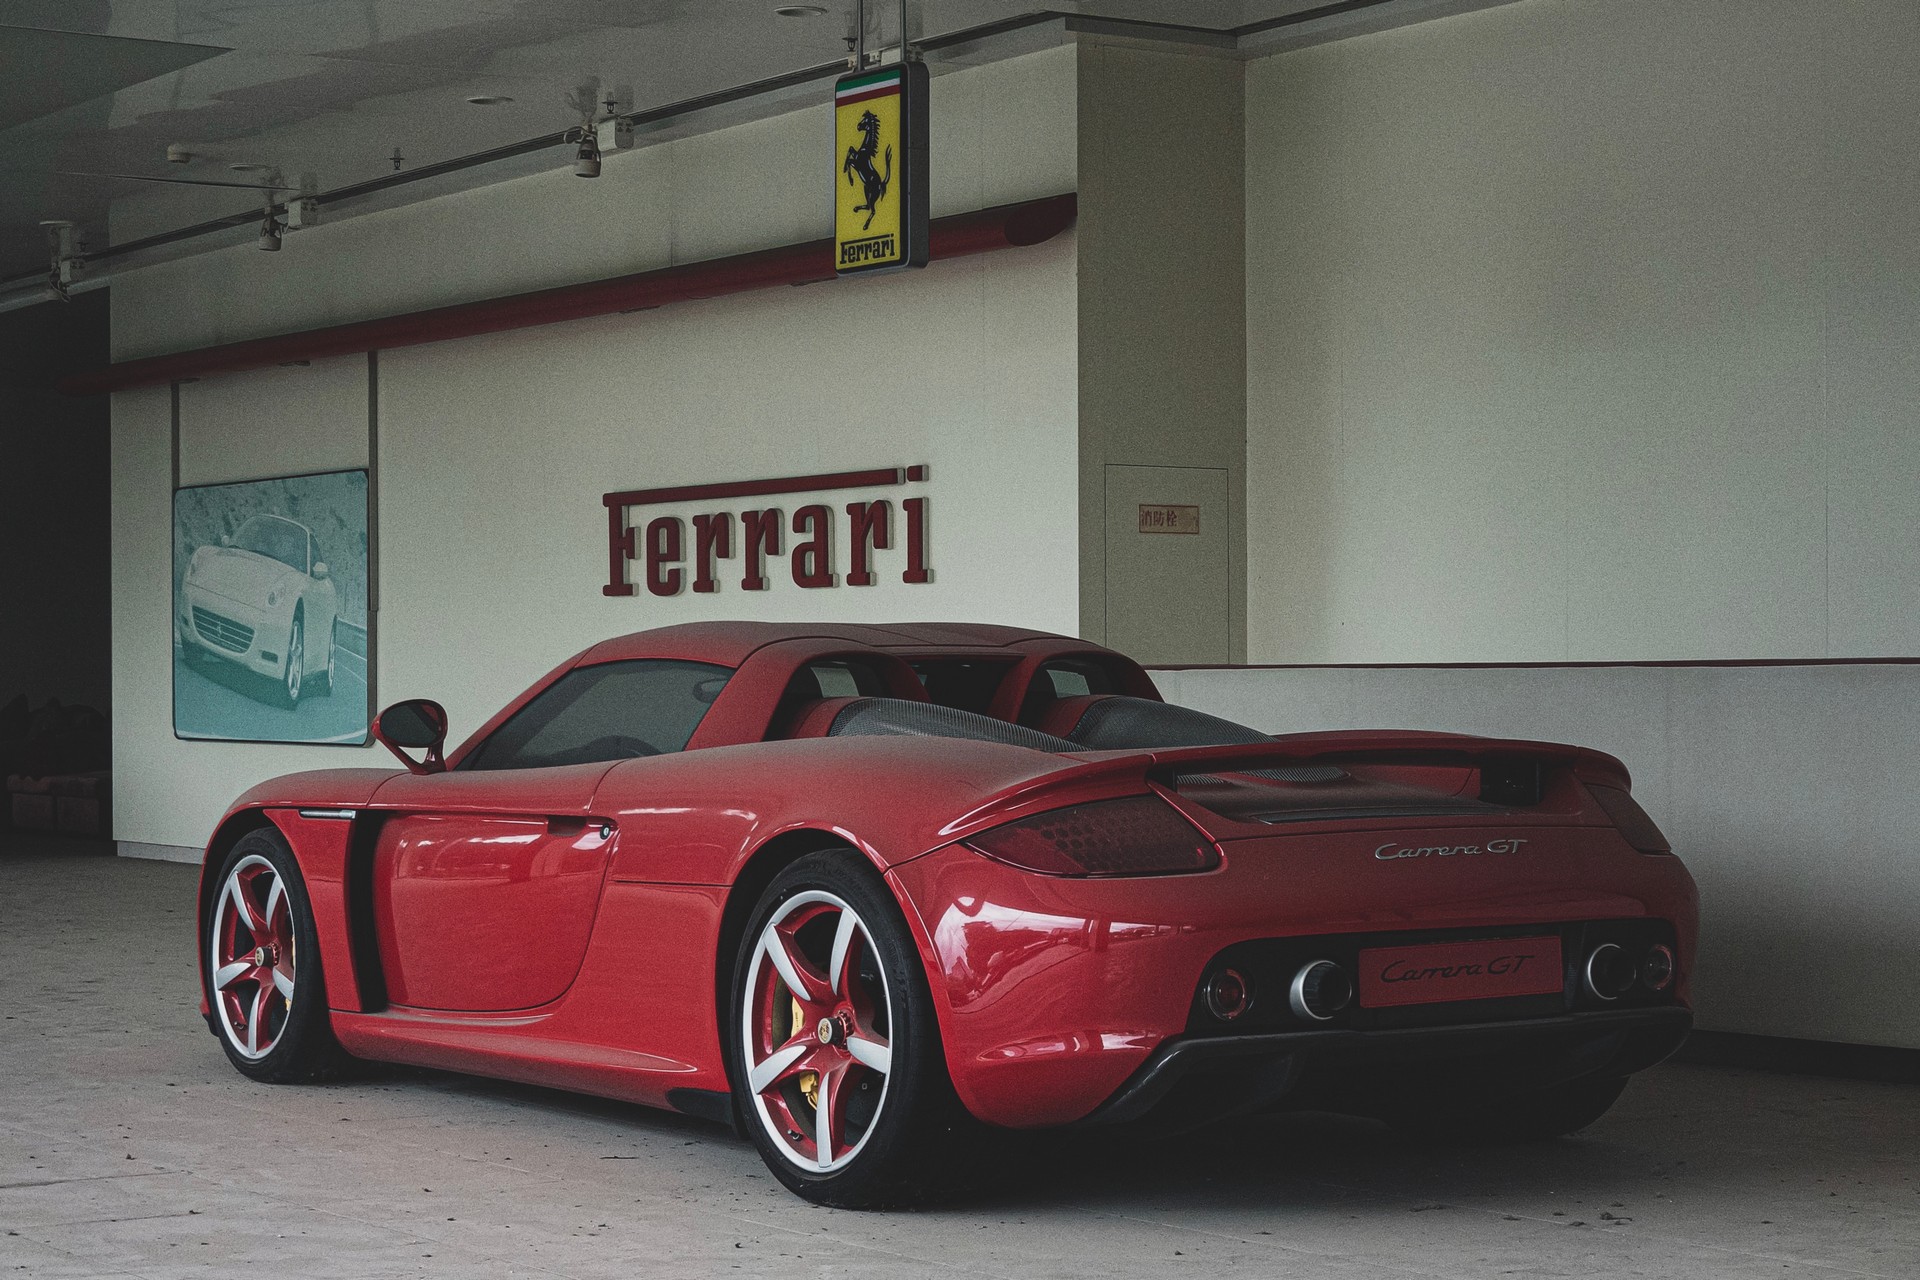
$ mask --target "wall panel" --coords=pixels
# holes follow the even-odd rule
[[[1920,101],[1910,70],[1920,58],[1920,16],[1899,0],[1731,5],[1700,0],[1534,0],[1263,59],[1247,69],[1249,656],[1260,661],[1375,662],[1902,656],[1920,649],[1911,405],[1920,397],[1913,298],[1920,297]]]

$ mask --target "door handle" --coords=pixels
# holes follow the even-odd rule
[[[601,840],[610,840],[614,832],[614,826],[610,820],[568,816],[550,816],[546,819],[548,832],[553,835],[566,836],[578,835],[591,828],[596,830]]]

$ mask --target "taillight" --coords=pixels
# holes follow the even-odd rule
[[[1670,843],[1651,818],[1626,790],[1613,786],[1588,782],[1587,788],[1628,843],[1641,852],[1667,854],[1672,852]]]
[[[1220,865],[1220,855],[1212,842],[1157,796],[1142,796],[1077,805],[1047,812],[968,837],[963,843],[982,854],[1021,869],[1050,875],[1082,877],[1155,875],[1207,871]]]

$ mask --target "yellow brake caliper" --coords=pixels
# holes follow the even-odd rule
[[[819,1104],[819,1073],[809,1071],[800,1073],[797,1078],[798,1087],[810,1105],[817,1111]],[[804,1013],[797,999],[792,998],[790,992],[791,1011],[790,1034],[796,1034],[804,1024]]]

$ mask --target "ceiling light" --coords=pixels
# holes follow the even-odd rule
[[[825,6],[810,4],[795,4],[776,6],[773,12],[778,16],[790,18],[801,18],[825,16],[828,11]]]
[[[272,166],[267,164],[246,162],[230,163],[227,167],[229,171],[239,173],[264,173],[272,171]]]
[[[514,101],[513,97],[505,95],[475,95],[464,99],[468,104],[478,106],[491,106],[508,104]]]

